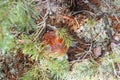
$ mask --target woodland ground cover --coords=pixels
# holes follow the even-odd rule
[[[0,74],[0,80],[58,80],[119,80],[120,78],[120,0],[0,0]]]

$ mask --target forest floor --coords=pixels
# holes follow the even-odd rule
[[[41,41],[48,40],[48,41],[52,46],[53,51],[58,48],[62,51],[60,55],[66,55],[67,53],[67,59],[69,66],[69,72],[67,76],[63,80],[115,80],[119,80],[120,78],[120,2],[116,0],[49,0],[35,0],[35,4],[36,4],[35,10],[39,12],[40,13],[40,17],[36,20],[37,27],[37,31],[38,32],[34,33],[36,31],[30,31],[29,35],[30,34],[35,34],[33,41],[37,40],[38,39]],[[12,54],[12,52],[0,56],[0,80],[17,80],[24,76],[26,72],[27,72],[36,64],[36,60],[35,59],[31,59],[31,55],[26,54],[25,55],[23,50],[19,48],[16,52],[16,54]],[[69,47],[69,43],[65,43],[68,44],[69,48],[64,47],[64,43],[60,43],[65,39],[61,39],[56,42],[56,38],[54,41],[54,31],[56,31],[56,29],[61,29],[63,28],[65,29],[67,34],[72,38],[72,43]],[[38,76],[36,80],[62,80],[62,79],[59,75],[59,78],[57,79],[53,77],[56,75],[52,75],[52,77],[48,77],[51,79],[45,78],[39,78],[42,76]],[[58,44],[63,47],[63,48],[56,46],[53,49],[54,43]],[[24,44],[24,40],[17,40],[18,43],[23,44]],[[26,76],[20,80],[27,80]],[[18,37],[23,35],[21,33],[16,36]],[[69,39],[66,36],[62,38]]]

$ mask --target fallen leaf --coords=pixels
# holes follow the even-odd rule
[[[120,40],[120,38],[116,35],[114,35],[113,38],[118,41]]]
[[[96,58],[100,56],[102,54],[102,50],[101,46],[99,46],[95,48],[94,47],[93,51]]]

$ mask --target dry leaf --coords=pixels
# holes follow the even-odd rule
[[[118,41],[120,40],[120,38],[116,35],[112,37],[114,38],[114,39]]]
[[[102,50],[101,46],[99,46],[95,48],[94,47],[93,51],[96,58],[100,56],[102,54]]]

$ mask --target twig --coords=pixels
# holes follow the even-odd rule
[[[37,39],[46,27],[46,21],[48,18],[48,11],[43,18],[43,21],[38,25],[39,29],[37,31],[35,35],[35,38],[32,40],[35,41]]]
[[[85,57],[89,54],[93,52],[91,50],[93,45],[93,44],[92,41],[89,49],[82,58],[82,60],[86,58]]]
[[[74,19],[78,27],[81,27],[79,24],[78,20],[75,18]]]
[[[91,16],[95,16],[97,15],[92,12],[85,10],[80,10],[82,11],[77,11],[71,14],[74,15],[85,12],[85,13],[89,13]]]
[[[50,2],[50,0],[46,0],[48,8],[48,11],[51,16],[53,13],[51,9]]]
[[[82,57],[82,60],[86,58],[85,57],[89,54],[93,52],[91,51],[93,46],[93,37],[92,33],[90,33],[91,35],[91,43],[88,51],[85,52],[85,54],[83,54],[83,56],[77,59],[81,59]],[[90,31],[92,31],[91,28]]]
[[[47,4],[48,8],[47,6],[47,11],[44,17],[40,15],[42,17],[43,21],[42,22],[38,24],[38,28],[39,28],[35,35],[35,38],[32,40],[34,41],[38,38],[43,31],[43,29],[44,31],[47,25],[46,21],[48,18],[49,13],[51,16],[52,12],[50,5],[50,0],[46,0]],[[51,27],[50,24],[49,26]],[[54,29],[55,29],[55,28],[54,27]]]
[[[57,30],[56,26],[53,26],[49,24],[46,25],[55,31]]]

